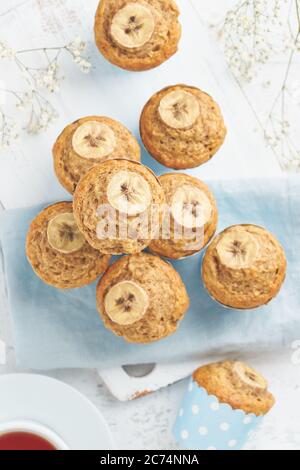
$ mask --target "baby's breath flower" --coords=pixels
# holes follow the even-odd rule
[[[54,61],[47,67],[48,68],[40,69],[36,76],[36,82],[38,87],[45,88],[51,93],[59,91],[61,82],[63,79],[63,77],[59,76],[59,66],[57,62],[58,61]]]
[[[75,56],[79,56],[86,50],[87,46],[87,42],[82,40],[80,37],[77,37],[77,38],[67,45],[66,48],[68,50]]]
[[[33,99],[33,95],[32,91],[27,91],[29,92],[17,93],[16,92],[17,97],[17,101],[16,106],[18,109],[23,110],[24,109],[31,104]]]
[[[87,47],[87,43],[79,38],[76,38],[73,42],[69,43],[66,47],[66,49],[72,56],[75,63],[83,73],[89,73],[91,69],[92,65],[88,59],[82,55],[85,51]]]
[[[290,127],[290,123],[286,120],[283,120],[279,122],[279,128],[282,135],[284,136],[289,134]]]
[[[92,65],[88,60],[83,58],[80,56],[76,56],[74,59],[74,61],[79,67],[82,72],[87,74],[90,72]]]
[[[13,49],[8,46],[5,42],[1,41],[0,42],[0,59],[12,59],[15,57],[15,53]]]
[[[37,134],[47,130],[50,124],[56,120],[58,116],[58,114],[52,106],[50,102],[46,100],[41,101],[41,97],[35,94],[34,97],[34,101],[32,106],[32,110],[30,119],[26,127],[27,132],[30,134]]]
[[[12,144],[12,143],[18,139],[19,135],[19,131],[17,123],[12,119],[5,115],[1,109],[0,111],[0,148],[4,148],[5,149],[9,148]]]
[[[290,159],[285,160],[282,165],[284,170],[287,171],[296,172],[300,172],[300,154],[299,152],[294,155],[292,155]]]
[[[277,38],[283,34],[282,25],[280,18],[281,6],[281,0],[241,0],[235,9],[228,12],[224,23],[223,32],[225,53],[229,66],[235,75],[247,82],[251,82],[256,75],[258,67],[268,62],[271,56],[278,52],[277,47],[279,42]],[[282,41],[281,43],[281,52],[282,50]]]
[[[222,29],[218,36],[223,43],[225,55],[229,66],[236,80],[249,102],[260,128],[263,129],[265,141],[272,149],[278,158],[282,169],[300,171],[299,133],[297,127],[297,123],[290,115],[296,104],[300,104],[300,83],[291,83],[291,74],[297,53],[300,52],[300,33],[299,26],[300,0],[239,0],[235,7],[227,13]],[[277,56],[286,57],[284,64],[285,69],[282,74],[283,82],[278,89],[273,90],[273,81],[265,80],[261,86],[270,89],[268,95],[274,92],[274,99],[264,120],[263,111],[259,111],[251,101],[248,94],[244,88],[245,83],[253,81],[262,67]]]
[[[271,84],[271,81],[269,80],[267,80],[262,83],[263,88],[267,89],[270,88]]]
[[[280,142],[280,140],[278,136],[273,135],[266,132],[265,133],[265,140],[268,145],[269,146],[274,149],[276,149],[278,146]]]

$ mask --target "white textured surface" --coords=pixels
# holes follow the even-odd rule
[[[66,196],[53,177],[50,149],[57,134],[64,125],[80,115],[98,113],[109,114],[123,121],[133,131],[137,133],[137,109],[141,107],[145,98],[166,82],[168,76],[170,81],[195,83],[215,96],[223,108],[229,129],[229,136],[220,156],[202,168],[199,173],[203,178],[239,175],[278,174],[279,168],[271,152],[266,149],[260,136],[254,133],[255,122],[246,103],[227,70],[223,58],[212,38],[187,0],[177,0],[183,12],[184,34],[181,53],[158,70],[138,75],[115,71],[105,63],[92,46],[91,51],[96,67],[91,76],[86,77],[74,72],[73,65],[66,65],[69,77],[63,87],[62,93],[53,99],[62,116],[47,134],[36,137],[25,137],[13,152],[8,152],[0,157],[0,200],[6,208],[20,206]],[[94,371],[68,370],[48,374],[70,384],[88,396],[102,411],[106,417],[120,449],[169,449],[174,447],[170,432],[185,386],[183,382],[149,396],[130,403],[120,403],[112,398]],[[92,40],[91,26],[97,0],[24,0],[2,0],[0,8],[0,23],[1,37],[11,42],[16,47],[63,43],[80,33]],[[292,350],[279,351],[278,356],[256,358],[252,362],[268,377],[278,403],[274,410],[266,419],[262,429],[254,435],[249,447],[260,449],[300,449],[300,410],[298,405],[300,396],[300,366],[293,365],[291,360]],[[15,371],[13,349],[3,274],[0,272],[0,339],[6,342],[7,363],[3,365],[0,356],[0,373]],[[209,1],[193,0],[194,4],[208,18],[215,17]],[[1,78],[11,83],[15,78],[9,68],[4,70],[0,62]],[[131,95],[122,91],[121,86],[133,89],[137,104],[133,107]],[[188,71],[181,66],[184,62],[183,53],[189,54],[190,66]],[[196,42],[192,48],[194,31],[198,30]],[[144,86],[135,86],[141,80]],[[110,101],[113,89],[114,102]]]

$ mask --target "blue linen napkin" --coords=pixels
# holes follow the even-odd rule
[[[205,291],[200,278],[202,254],[173,263],[185,281],[191,300],[191,306],[176,334],[159,342],[146,345],[128,344],[105,329],[95,307],[95,284],[79,289],[64,291],[47,286],[34,274],[26,258],[24,249],[26,233],[30,222],[43,206],[0,213],[0,237],[4,258],[10,308],[12,316],[17,360],[19,366],[42,370],[57,368],[103,368],[126,364],[154,362],[173,362],[193,359],[208,354],[248,353],[277,349],[300,337],[300,178],[296,176],[273,179],[262,179],[223,181],[212,181],[208,184],[216,196],[220,217],[218,230],[237,223],[251,223],[262,225],[275,234],[285,248],[288,260],[288,272],[286,282],[279,296],[267,306],[251,311],[241,311],[226,309],[214,302]]]

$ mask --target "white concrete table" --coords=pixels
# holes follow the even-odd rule
[[[65,198],[66,194],[54,178],[51,157],[51,145],[64,125],[83,115],[94,114],[107,114],[123,122],[138,136],[137,116],[146,99],[156,90],[170,83],[185,82],[198,85],[213,95],[222,106],[229,131],[227,141],[219,156],[194,173],[205,179],[241,176],[279,175],[280,168],[271,150],[267,149],[260,135],[254,132],[256,123],[248,105],[227,69],[224,59],[203,20],[203,13],[212,15],[216,2],[193,0],[177,0],[182,10],[183,33],[182,46],[179,54],[159,69],[141,74],[134,74],[118,71],[106,64],[91,45],[91,55],[95,68],[90,76],[83,76],[66,63],[68,77],[61,92],[53,100],[60,113],[60,118],[47,133],[36,137],[22,136],[22,140],[12,150],[0,155],[0,205],[5,209]],[[119,449],[171,449],[175,447],[170,431],[186,384],[182,382],[149,396],[127,403],[119,403],[112,397],[93,370],[60,370],[46,374],[70,384],[86,395],[105,414]],[[0,7],[0,38],[9,41],[15,48],[63,44],[80,34],[92,43],[92,26],[97,0],[2,0]],[[265,420],[263,426],[253,437],[248,447],[255,449],[300,449],[300,410],[299,406],[300,368],[292,358],[293,351],[292,347],[276,354],[252,359],[252,363],[268,377],[278,403],[274,410]],[[14,364],[14,350],[7,304],[4,275],[0,271],[0,339],[6,343],[6,361],[3,354],[3,344],[0,342],[0,373],[17,371]],[[2,81],[11,83],[15,78],[10,70],[3,67],[0,61],[0,76]],[[134,99],[130,93],[124,93],[124,89],[134,89]],[[188,59],[189,67],[183,66]]]

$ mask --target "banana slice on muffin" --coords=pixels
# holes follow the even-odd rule
[[[96,45],[105,58],[113,64],[127,70],[136,71],[148,70],[158,66],[167,60],[176,53],[181,35],[181,27],[178,20],[179,14],[178,8],[173,0],[101,0],[96,13],[94,26]]]
[[[101,116],[88,116],[80,119],[67,126],[58,137],[53,148],[54,168],[58,179],[62,185],[69,193],[73,194],[80,179],[83,176],[94,166],[108,159],[121,158],[126,158],[131,160],[140,161],[140,148],[138,143],[134,136],[120,123],[110,118]]]
[[[156,256],[145,253],[141,253],[136,255],[126,256],[114,263],[106,272],[100,281],[97,288],[97,307],[106,327],[116,335],[123,337],[126,341],[134,343],[150,343],[166,337],[174,333],[178,327],[180,320],[184,317],[189,305],[189,299],[183,282],[180,276],[171,265]]]
[[[118,211],[128,214],[128,216],[134,216],[145,211],[151,204],[152,195],[150,186],[143,176],[135,172],[126,170],[123,170],[116,173],[111,179],[108,185],[107,192],[108,202]]]
[[[160,236],[152,241],[148,248],[155,254],[173,259],[177,259],[190,256],[202,250],[208,243],[216,232],[218,217],[218,212],[214,196],[209,189],[203,182],[196,178],[182,173],[169,173],[158,177],[164,191],[166,199],[166,210],[163,221]]]
[[[47,231],[47,237],[49,245],[55,250],[61,253],[66,254],[74,253],[78,251],[82,248],[85,243],[85,240],[83,236],[79,231],[75,221],[74,216],[72,212],[64,212],[57,215],[50,220],[48,224]]]
[[[111,24],[111,35],[112,37],[120,47],[129,49],[142,47],[151,39],[155,29],[155,17],[151,9],[146,4],[130,2],[122,8],[113,16]]]
[[[107,269],[111,257],[103,255],[88,244],[82,234],[79,230],[75,221],[71,202],[61,202],[52,205],[46,208],[35,218],[31,224],[27,235],[26,244],[26,249],[27,257],[35,273],[46,283],[55,287],[64,289],[80,287],[92,283]]]
[[[139,253],[149,245],[151,241],[159,232],[162,220],[163,207],[165,200],[164,192],[158,179],[151,170],[139,163],[122,159],[124,160],[109,160],[93,168],[80,180],[74,195],[74,214],[79,228],[91,246],[106,254],[130,254]]]
[[[178,85],[168,87],[153,95],[143,109],[140,120],[140,133],[144,145],[152,157],[165,166],[175,169],[184,169],[197,167],[211,159],[223,144],[227,132],[219,106],[209,95],[197,88],[185,85]]]

